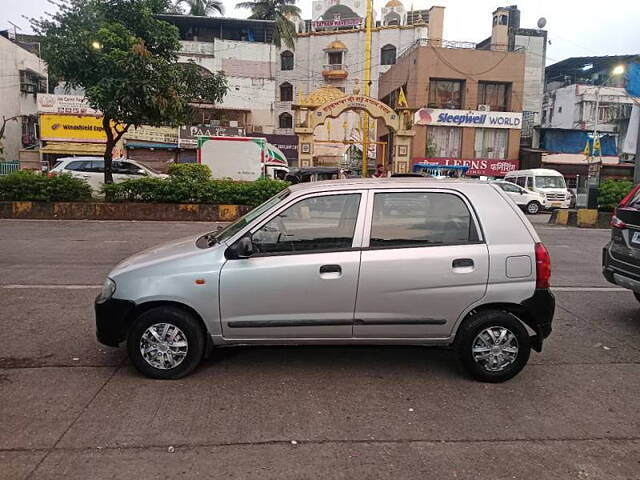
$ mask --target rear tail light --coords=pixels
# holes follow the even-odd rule
[[[622,199],[618,205],[619,208],[627,206],[631,200],[635,195],[640,188],[640,184],[634,186],[628,194]]]
[[[541,242],[535,243],[536,271],[536,289],[547,289],[550,287],[551,265],[550,256],[547,249]]]
[[[54,177],[58,174],[55,172],[49,171],[51,172],[48,172],[47,176],[51,178],[52,177]]]
[[[626,228],[626,223],[621,220],[615,215],[613,215],[610,221],[610,226],[613,228],[622,229]]]

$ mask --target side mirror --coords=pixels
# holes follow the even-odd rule
[[[238,241],[228,248],[227,253],[227,258],[232,259],[241,259],[248,258],[252,256],[254,252],[252,239],[250,235],[246,235],[241,237]]]

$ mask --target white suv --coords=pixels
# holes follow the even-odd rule
[[[67,158],[60,158],[49,173],[50,176],[65,173],[71,174],[73,176],[87,181],[94,192],[99,193],[104,182],[104,160],[99,157],[69,157]],[[140,178],[144,176],[162,178],[166,178],[167,174],[162,174],[139,162],[128,159],[120,159],[112,161],[112,170],[114,183],[122,182],[126,180]]]
[[[498,186],[520,207],[525,210],[526,213],[534,215],[540,212],[546,201],[545,195],[540,193],[528,190],[508,181],[498,181],[493,182]]]

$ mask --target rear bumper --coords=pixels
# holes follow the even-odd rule
[[[635,291],[640,292],[640,265],[635,265],[615,259],[610,252],[610,243],[603,248],[602,255],[602,273],[606,280],[616,285]]]
[[[136,305],[131,301],[112,298],[103,302],[95,301],[96,327],[96,336],[99,342],[108,346],[116,347],[125,339],[128,326],[127,319],[129,315]]]
[[[536,336],[533,339],[533,346],[536,351],[541,351],[543,340],[551,334],[552,330],[552,322],[555,311],[555,298],[549,289],[536,289],[534,295],[521,303],[522,306],[526,312],[522,319],[530,328],[536,332]]]

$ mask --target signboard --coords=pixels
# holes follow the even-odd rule
[[[423,108],[414,113],[414,124],[419,125],[444,126],[462,127],[485,128],[522,129],[522,112],[493,112],[489,111],[457,110],[439,109]]]
[[[244,136],[245,132],[244,127],[231,127],[219,126],[197,125],[193,125],[189,126],[183,126],[179,128],[179,138],[178,143],[181,148],[196,148],[197,144],[197,138],[200,136]]]
[[[130,128],[128,132],[123,136],[127,140],[136,140],[157,143],[178,144],[178,129],[174,127],[162,127],[140,126],[136,128]]]
[[[321,28],[344,27],[357,27],[363,23],[363,19],[360,17],[353,17],[351,18],[342,19],[340,18],[336,18],[332,20],[321,20],[313,21],[312,24],[313,28]]]
[[[253,133],[248,136],[255,137],[261,137],[266,139],[268,143],[272,144],[284,153],[288,161],[297,161],[298,157],[298,136],[296,135],[263,134],[259,133]]]
[[[77,142],[106,143],[106,136],[102,125],[103,117],[69,115],[47,114],[40,114],[40,136],[41,140],[52,141]]]
[[[96,116],[102,113],[90,107],[87,101],[86,97],[78,95],[39,94],[37,94],[37,107],[39,113],[55,113],[64,114],[87,115],[92,115]]]
[[[498,177],[506,175],[508,172],[518,170],[519,166],[519,160],[485,159],[472,159],[436,158],[413,158],[412,165],[418,163],[427,163],[437,165],[452,166],[457,165],[470,167],[466,174],[468,176],[491,176]]]
[[[375,98],[362,95],[346,95],[319,106],[313,114],[309,127],[313,129],[317,126],[324,123],[327,118],[336,118],[343,112],[347,110],[364,110],[368,112],[370,116],[379,119],[383,119],[388,127],[397,132],[400,126],[400,122],[398,116],[395,111],[385,104]]]

